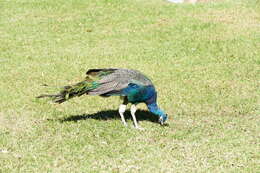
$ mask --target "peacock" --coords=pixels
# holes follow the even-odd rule
[[[135,114],[137,109],[136,106],[139,103],[144,103],[148,106],[149,111],[158,116],[158,120],[161,125],[165,123],[168,117],[164,111],[158,107],[157,100],[157,93],[155,88],[153,84],[150,79],[137,70],[116,68],[107,68],[103,69],[89,69],[86,73],[85,79],[81,82],[68,86],[64,86],[59,93],[54,95],[44,94],[37,97],[38,98],[42,98],[47,97],[51,98],[53,102],[58,103],[62,103],[76,96],[81,96],[85,94],[90,95],[98,95],[103,97],[116,96],[122,96],[123,102],[119,107],[119,113],[121,117],[122,123],[127,126],[124,115],[128,103],[132,103],[130,110],[133,119],[134,125],[137,129],[143,129],[138,125]]]

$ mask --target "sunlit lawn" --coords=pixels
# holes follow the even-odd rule
[[[94,0],[90,1],[78,0],[16,0],[11,1],[3,0],[0,5],[0,172],[147,172],[260,172],[260,106],[260,48],[260,9],[259,0],[217,0],[211,3],[207,2],[194,4],[173,4],[163,0]],[[134,130],[129,111],[127,113],[128,129],[122,125],[117,109],[121,101],[116,97],[107,98],[84,96],[59,105],[52,104],[46,100],[36,100],[35,96],[43,93],[56,91],[56,87],[74,83],[84,78],[87,69],[113,67],[137,69],[151,78],[157,88],[159,105],[169,114],[168,126],[162,127],[155,122],[156,118],[147,112],[145,105],[138,105],[137,119],[145,131]],[[48,84],[55,87],[47,88],[41,84]]]

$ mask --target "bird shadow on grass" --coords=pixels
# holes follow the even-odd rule
[[[120,115],[119,115],[118,111],[114,110],[107,110],[105,111],[101,111],[96,113],[90,114],[72,115],[68,117],[60,119],[58,120],[61,122],[68,122],[72,121],[75,122],[83,120],[91,119],[100,120],[107,121],[105,120],[117,119],[121,119]],[[155,115],[147,111],[142,110],[138,110],[135,114],[138,121],[150,121],[156,123],[158,122],[158,117]],[[125,119],[131,119],[131,116],[130,111],[127,111],[124,113]]]

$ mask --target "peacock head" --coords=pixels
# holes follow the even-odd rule
[[[160,110],[158,110],[159,120],[158,120],[161,125],[164,125],[168,118],[168,116],[165,112],[164,114],[164,111]]]
[[[165,124],[166,120],[167,122],[168,116],[163,110],[162,110],[158,107],[156,103],[150,103],[152,104],[147,104],[149,110],[153,113],[159,117],[159,119],[158,119],[160,124],[162,125]]]

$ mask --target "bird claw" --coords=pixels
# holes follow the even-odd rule
[[[138,130],[142,130],[140,131],[146,130],[144,128],[137,126],[139,127],[134,127]]]

